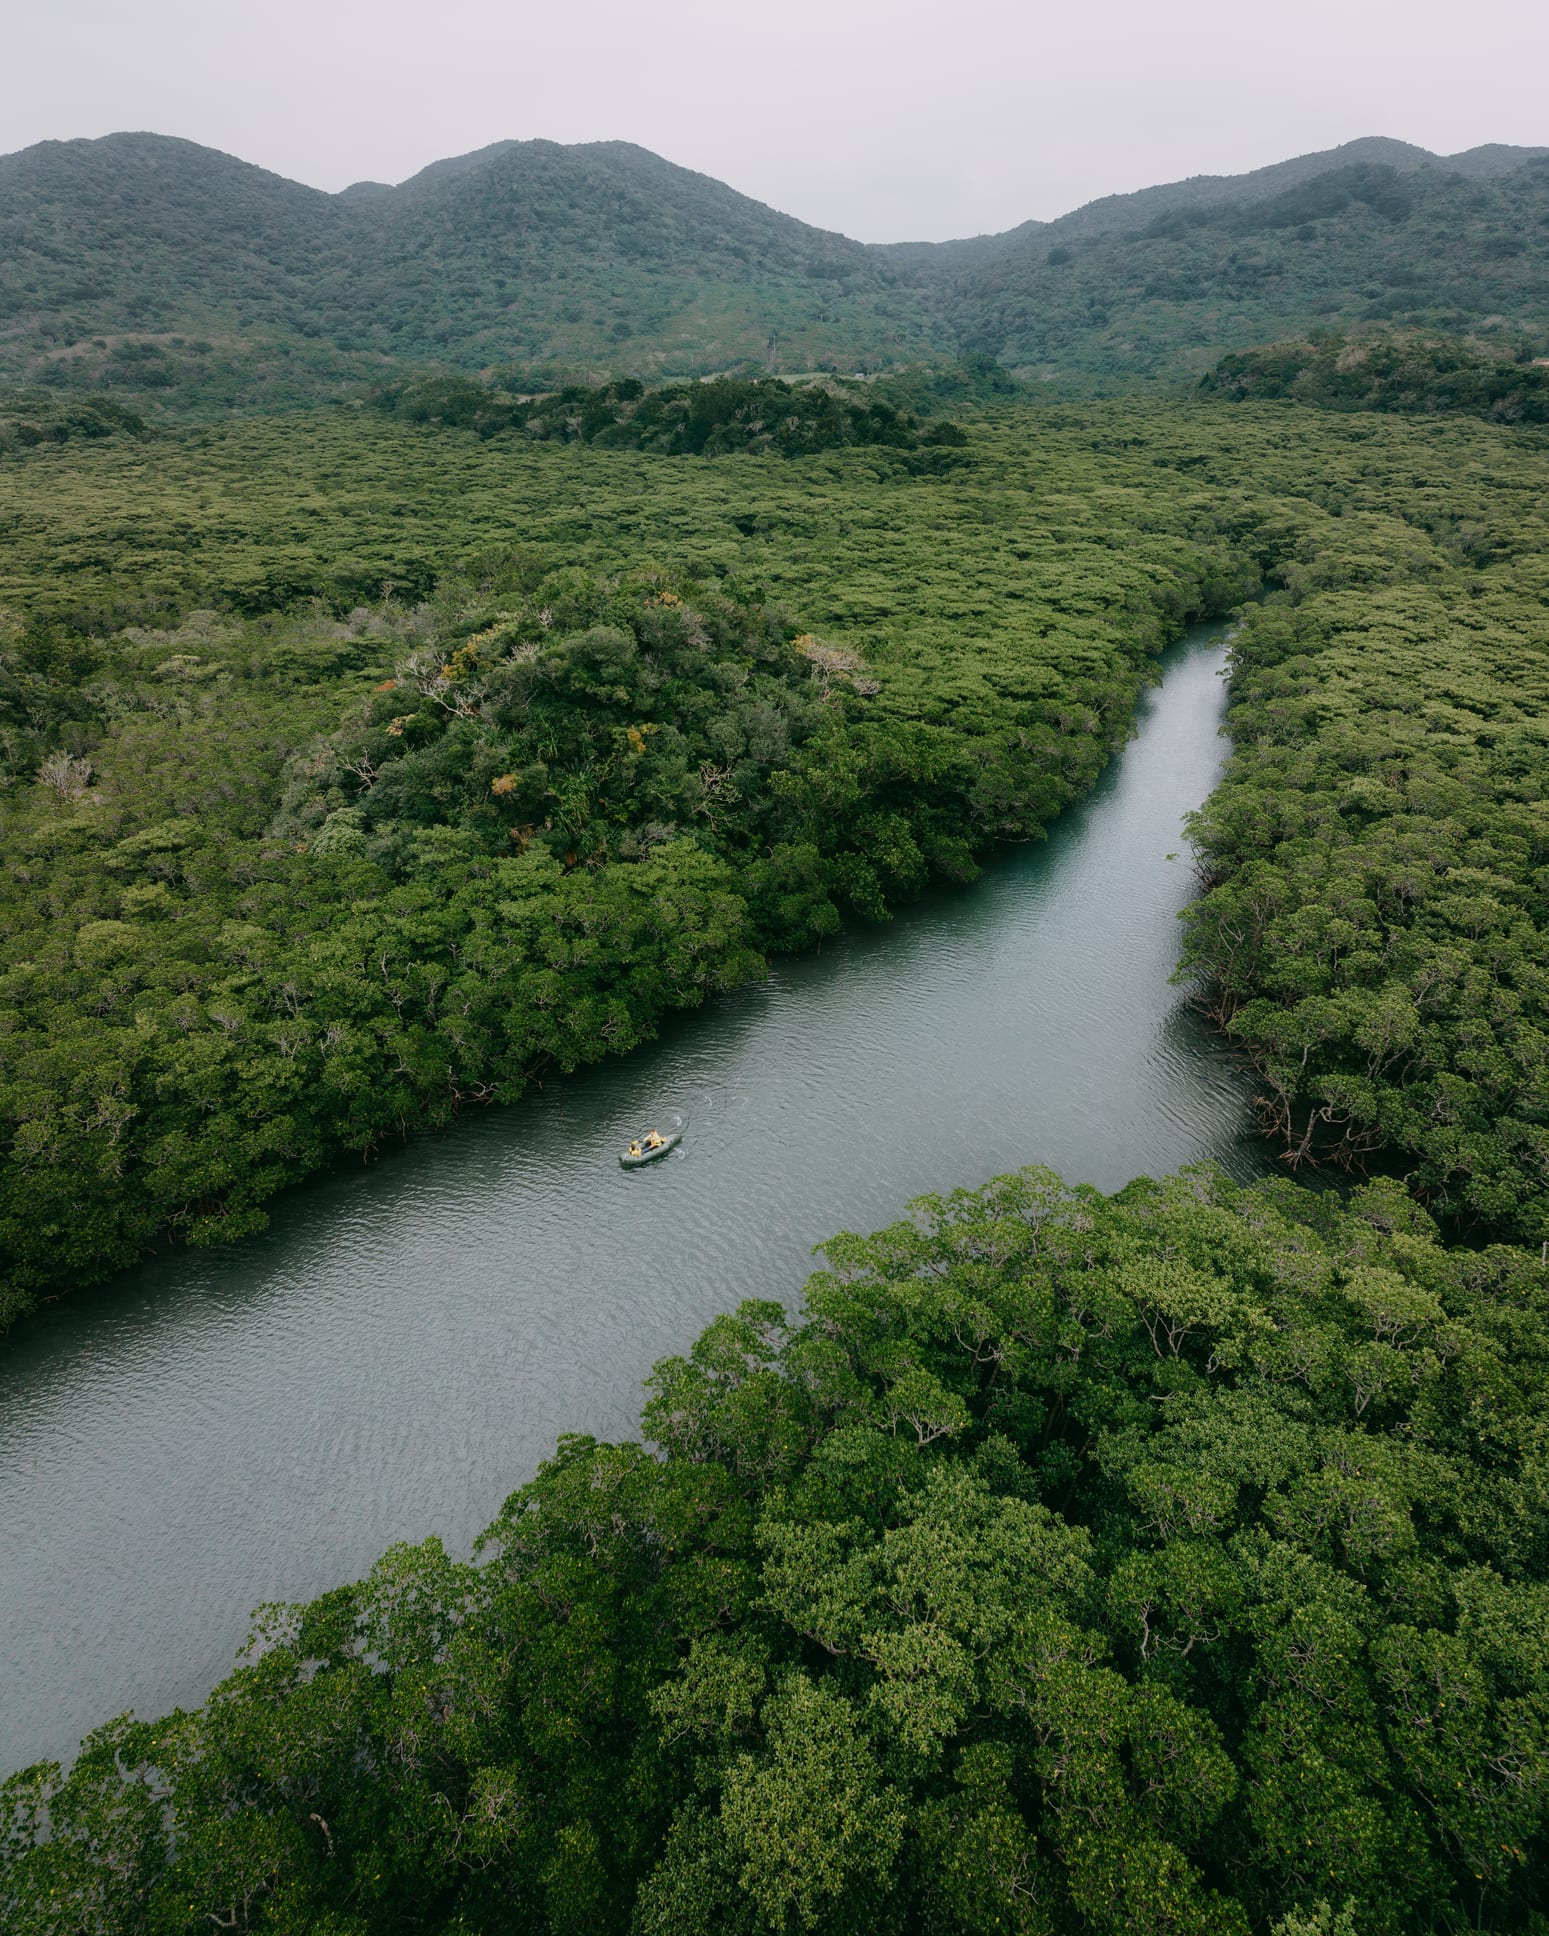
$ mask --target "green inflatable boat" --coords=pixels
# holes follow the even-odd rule
[[[674,1130],[663,1135],[660,1141],[653,1145],[648,1145],[643,1138],[637,1139],[620,1157],[621,1166],[628,1168],[639,1167],[664,1157],[682,1140],[682,1130]]]

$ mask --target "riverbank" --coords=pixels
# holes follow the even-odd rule
[[[1542,505],[1507,505],[1498,490],[1477,507],[1478,525],[1436,531],[1403,582],[1371,586],[1338,582],[1362,567],[1358,546],[1328,560],[1346,571],[1250,611],[1233,638],[1232,762],[1191,828],[1208,888],[1185,922],[1185,968],[1216,1022],[1254,1067],[1261,1126],[1293,1171],[1397,1174],[1451,1236],[1477,1245],[1506,1240],[1537,1250],[1549,1236],[1549,822],[1544,803],[1549,790],[1549,522]]]
[[[763,513],[735,515],[757,535],[775,502],[800,507],[786,561],[814,567],[798,617],[719,558],[666,570],[638,552],[640,517],[611,505],[609,569],[593,572],[562,552],[507,544],[462,561],[425,601],[241,614],[241,597],[211,558],[206,595],[228,601],[169,626],[80,631],[85,618],[34,617],[20,650],[37,664],[39,730],[0,741],[15,783],[0,792],[0,838],[13,864],[0,878],[0,1322],[173,1243],[222,1244],[257,1229],[282,1188],[641,1042],[670,1014],[748,979],[856,916],[879,920],[936,880],[965,880],[996,843],[1033,837],[1090,787],[1126,734],[1155,655],[1187,616],[1228,609],[1255,576],[1240,543],[1172,530],[1170,488],[1152,476],[1134,508],[1152,528],[1125,526],[1111,492],[1057,500],[1043,529],[1017,484],[758,460],[755,470],[659,458],[711,528],[726,518],[727,479],[762,494]],[[583,480],[563,448],[548,465],[505,453],[529,501]],[[884,551],[898,567],[883,615],[876,581]],[[1003,556],[985,534],[987,517],[1007,523]]]
[[[178,434],[154,450],[52,451],[0,467],[8,634],[26,698],[0,690],[0,1086],[0,1302],[13,1314],[174,1241],[221,1242],[258,1227],[276,1190],[646,1036],[664,1015],[851,917],[900,906],[932,878],[963,878],[998,839],[1026,837],[1087,788],[1124,732],[1152,654],[1185,614],[1226,610],[1260,578],[1305,597],[1428,578],[1505,544],[1542,484],[1543,452],[1495,425],[1365,422],[1267,406],[1127,403],[988,414],[949,475],[916,477],[881,451],[716,461],[516,444],[329,413]],[[680,599],[687,582],[742,616],[703,664],[686,636],[667,692],[639,610],[633,676],[621,679],[540,622],[568,626],[600,570],[610,584]],[[767,624],[787,649],[765,662],[753,635]],[[532,698],[567,694],[530,733]]]
[[[910,1196],[1038,1159],[1108,1188],[1207,1156],[1246,1176],[1263,1161],[1233,1062],[1171,984],[1178,912],[1194,889],[1181,822],[1210,792],[1224,756],[1221,628],[1204,628],[1163,656],[1163,682],[1141,698],[1138,732],[1087,800],[1061,816],[1046,842],[1001,853],[970,888],[935,890],[884,928],[854,928],[754,986],[668,1026],[659,1042],[354,1172],[280,1200],[271,1230],[223,1252],[174,1256],[39,1315],[0,1365],[0,1678],[15,1692],[0,1722],[0,1765],[71,1752],[82,1731],[126,1705],[148,1714],[198,1699],[228,1666],[258,1600],[303,1598],[365,1570],[391,1540],[439,1534],[458,1551],[565,1432],[629,1433],[649,1365],[742,1295],[789,1299],[825,1236],[887,1222]],[[682,1154],[633,1177],[615,1162],[626,1135],[672,1110],[689,1122]]]
[[[263,1610],[249,1657],[197,1711],[103,1728],[68,1773],[43,1765],[0,1790],[0,1920],[12,1936],[97,1926],[419,1936],[426,1930],[616,1936],[881,1936],[898,1929],[1216,1936],[1363,1928],[1394,1936],[1465,1926],[1537,1936],[1549,1870],[1539,1718],[1549,1703],[1541,1447],[1549,1337],[1536,1255],[1451,1250],[1397,1185],[1370,1186],[1344,1204],[1279,1181],[1243,1189],[1201,1169],[1104,1194],[1033,1167],[917,1202],[874,1236],[830,1236],[798,1310],[744,1300],[655,1370],[633,1442],[570,1435],[496,1514],[467,1565],[432,1538],[385,1552],[367,1576],[304,1605]]]

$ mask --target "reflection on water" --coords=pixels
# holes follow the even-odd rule
[[[1002,856],[980,881],[778,968],[767,983],[677,1021],[650,1048],[282,1201],[266,1234],[222,1252],[173,1256],[45,1314],[0,1367],[0,1767],[71,1752],[82,1731],[129,1705],[147,1715],[200,1698],[229,1666],[256,1602],[304,1597],[365,1570],[389,1542],[437,1533],[461,1549],[564,1431],[628,1434],[652,1360],[686,1346],[709,1316],[748,1295],[794,1299],[823,1237],[892,1221],[910,1197],[1037,1161],[1106,1188],[1210,1154],[1239,1174],[1259,1167],[1241,1079],[1168,981],[1191,879],[1179,823],[1211,788],[1222,756],[1219,630],[1198,633],[1169,656],[1164,684],[1143,704],[1140,736],[1048,842]],[[681,1115],[688,1134],[671,1157],[629,1173],[616,1160],[629,1135]]]

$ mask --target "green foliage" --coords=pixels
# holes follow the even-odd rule
[[[123,434],[136,437],[146,434],[146,423],[137,413],[108,397],[88,395],[65,398],[44,390],[0,391],[0,453],[15,453],[40,446]]]
[[[483,439],[514,428],[536,439],[588,443],[674,455],[719,456],[734,451],[800,456],[858,444],[913,450],[926,446],[963,448],[969,439],[959,426],[943,419],[921,428],[912,415],[861,389],[811,383],[795,386],[776,379],[719,378],[647,389],[638,379],[569,387],[529,399],[486,387],[467,378],[419,376],[386,386],[376,395],[377,406],[408,421],[474,429]]]
[[[11,1305],[100,1276],[167,1238],[217,1242],[255,1229],[272,1192],[330,1162],[521,1092],[535,1072],[626,1050],[675,1010],[759,971],[769,951],[807,946],[849,915],[878,919],[933,878],[966,880],[995,841],[1033,836],[1089,787],[1126,734],[1154,653],[1189,616],[1229,609],[1257,575],[1250,553],[1146,456],[1120,481],[1078,423],[1045,437],[1018,421],[951,478],[911,474],[918,452],[859,445],[790,462],[734,452],[710,464],[568,442],[478,437],[369,412],[164,436],[152,471],[127,445],[38,451],[0,472],[18,530],[6,592],[21,613],[0,653],[4,942],[0,944],[0,1241]],[[123,624],[130,613],[195,598],[179,624]],[[697,558],[697,570],[669,573],[630,562],[649,555]]]
[[[1549,758],[1549,667],[1543,650],[1544,525],[1537,505],[1492,528],[1445,529],[1456,562],[1433,556],[1425,582],[1356,589],[1331,573],[1288,573],[1296,590],[1249,612],[1235,638],[1231,728],[1237,749],[1225,779],[1192,827],[1208,891],[1188,915],[1186,959],[1217,1018],[1253,1058],[1262,1120],[1293,1162],[1398,1163],[1430,1208],[1478,1234],[1502,1233],[1535,1245],[1549,1235],[1549,1094],[1545,1087],[1549,822],[1543,805]]]
[[[1381,322],[1452,331],[1474,327],[1526,332],[1539,353],[1549,352],[1543,321],[1549,290],[1549,160],[1521,149],[1490,157],[1482,170],[1458,171],[1402,144],[1373,141],[1233,179],[1201,179],[1098,202],[1049,224],[1033,224],[942,263],[951,273],[929,282],[929,294],[956,347],[978,349],[1026,374],[1108,388],[1202,376],[1220,356],[1299,331]]]
[[[1482,343],[1429,332],[1369,332],[1358,335],[1320,334],[1307,341],[1285,342],[1228,356],[1201,380],[1201,389],[1233,399],[1290,399],[1339,410],[1392,411],[1419,414],[1461,413],[1500,422],[1549,423],[1549,366],[1541,367]]]
[[[925,415],[943,408],[976,408],[1020,398],[1026,400],[1032,392],[999,363],[983,352],[969,352],[948,362],[915,364],[903,370],[875,378],[872,392],[883,396],[901,408]]]
[[[1542,1484],[1549,1349],[1549,1280],[1534,1254],[1449,1250],[1391,1187],[1339,1202],[1283,1182],[1239,1190],[1204,1169],[1105,1198],[1035,1169],[919,1204],[891,1230],[832,1240],[795,1322],[775,1304],[746,1304],[653,1374],[642,1447],[572,1438],[503,1509],[468,1565],[429,1542],[391,1550],[367,1579],[304,1607],[260,1609],[247,1659],[199,1711],[101,1729],[69,1772],[42,1764],[0,1788],[0,1919],[18,1936],[71,1929],[434,1932],[634,1932],[636,1936],[886,1932],[1392,1936],[1468,1927],[1541,1936],[1549,1867],[1549,1529]]]

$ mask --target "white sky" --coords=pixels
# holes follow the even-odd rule
[[[1003,229],[1031,216],[1052,217],[1096,196],[1199,173],[1234,173],[1365,134],[1388,134],[1446,153],[1487,141],[1549,146],[1549,4],[1530,0],[1263,0],[794,0],[748,7],[726,0],[271,0],[3,0],[0,150],[129,128],[185,136],[327,190],[364,178],[398,181],[428,162],[503,138],[630,139],[806,220],[867,240],[932,239]]]

